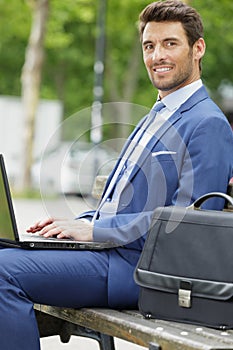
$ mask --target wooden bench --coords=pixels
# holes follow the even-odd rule
[[[67,343],[72,335],[83,336],[97,340],[99,343],[100,350],[115,350],[114,337],[115,337],[143,346],[150,350],[171,350],[176,349],[189,350],[193,349],[204,350],[233,349],[233,331],[220,331],[207,328],[179,323],[157,320],[146,320],[140,315],[138,311],[120,311],[108,309],[86,308],[78,310],[54,307],[42,305],[35,305],[41,337],[55,335],[59,335],[62,342]]]
[[[34,305],[41,337],[59,335],[62,342],[67,343],[72,335],[82,336],[94,339],[98,341],[100,350],[115,350],[114,337],[116,337],[145,347],[150,350],[195,350],[208,350],[233,349],[233,331],[218,330],[186,324],[157,320],[148,320],[142,317],[138,311],[123,310],[121,311],[109,309],[91,308],[76,309],[62,308],[36,304]],[[233,197],[233,183],[229,185],[228,193]],[[233,212],[233,207],[229,206],[225,209]]]

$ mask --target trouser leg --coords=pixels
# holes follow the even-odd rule
[[[14,281],[8,282],[0,277],[0,333],[1,331],[0,348],[3,350],[14,350],[31,349],[35,350],[40,349],[38,329],[37,328],[37,323],[34,314],[33,305],[27,298],[24,292],[14,284]]]
[[[77,308],[85,306],[108,306],[107,293],[108,252],[70,251],[27,251],[19,249],[2,249],[0,252],[0,310],[1,350],[36,350],[40,349],[39,342],[39,334],[33,308],[33,303],[42,303],[52,305]]]

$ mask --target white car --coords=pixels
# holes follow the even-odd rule
[[[42,158],[33,165],[32,170],[32,183],[34,188],[40,189],[41,192],[45,194],[57,193],[72,194],[84,196],[91,194],[93,184],[96,176],[99,175],[108,175],[114,167],[117,157],[117,153],[110,148],[103,145],[99,145],[93,146],[92,144],[78,141],[73,143],[69,142],[64,142],[57,148],[44,154]]]

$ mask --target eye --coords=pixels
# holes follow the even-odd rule
[[[153,49],[153,45],[151,44],[145,44],[144,47],[144,51],[151,51]]]
[[[165,46],[169,48],[169,47],[173,47],[176,46],[176,42],[174,41],[167,41],[165,44]]]

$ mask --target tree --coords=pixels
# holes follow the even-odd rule
[[[30,35],[25,57],[25,62],[22,71],[22,98],[25,121],[25,129],[24,142],[25,150],[23,154],[23,181],[22,188],[30,188],[31,184],[31,178],[30,176],[33,159],[33,146],[35,123],[35,119],[40,93],[40,88],[42,67],[44,59],[44,42],[48,12],[49,0],[35,0],[32,2],[32,8],[33,18]]]
[[[58,98],[64,100],[65,115],[68,116],[80,108],[90,106],[92,102],[93,70],[96,15],[97,2],[93,0],[50,0],[50,10],[45,41],[46,56],[43,71],[41,87],[41,96],[45,98]],[[136,25],[139,13],[149,1],[143,0],[110,0],[108,4],[107,23],[106,28],[107,34],[105,93],[105,101],[127,100],[150,106],[153,88],[149,87],[148,80],[142,61]],[[205,26],[205,38],[207,42],[207,52],[203,64],[203,74],[208,86],[212,91],[216,90],[223,78],[233,81],[233,73],[231,59],[233,49],[232,24],[233,2],[229,0],[189,0],[190,4],[196,8],[202,15]],[[1,36],[0,57],[0,63],[3,68],[0,84],[0,94],[20,94],[20,73],[23,62],[24,52],[30,29],[31,16],[26,0],[1,0],[0,5],[0,32]],[[133,70],[133,60],[137,61],[136,68]],[[137,50],[132,49],[138,44]],[[126,76],[130,74],[130,79]]]
[[[50,8],[50,13],[48,18],[46,35],[44,39],[45,55],[40,90],[40,97],[45,98],[62,100],[64,104],[64,116],[68,117],[75,112],[92,105],[94,76],[93,71],[95,49],[97,0],[49,0]],[[106,32],[107,38],[104,88],[104,102],[126,101],[150,107],[156,97],[156,91],[150,83],[143,63],[137,29],[138,13],[148,4],[148,0],[109,0],[107,8],[107,17]],[[232,0],[189,0],[190,4],[196,8],[202,15],[205,27],[205,38],[207,45],[207,51],[203,61],[203,79],[214,98],[219,86],[223,80],[233,82],[232,58],[233,48],[232,23],[233,4]],[[0,33],[1,37],[0,54],[0,63],[2,68],[0,84],[0,94],[20,95],[20,75],[24,60],[24,54],[30,32],[31,18],[31,11],[27,0],[1,0],[0,5]],[[115,129],[105,126],[104,135],[111,137],[111,131],[115,133]],[[75,134],[73,133],[66,133],[65,138],[71,138]],[[85,119],[81,124],[89,125],[90,121]],[[122,113],[123,123],[127,121]],[[105,123],[113,120],[106,118]]]

